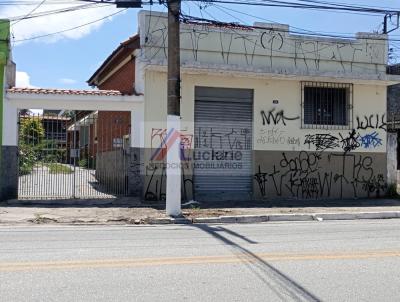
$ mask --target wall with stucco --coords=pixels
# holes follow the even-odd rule
[[[340,130],[328,129],[302,129],[301,124],[301,82],[295,79],[290,80],[263,79],[184,72],[182,76],[182,99],[181,103],[182,135],[192,139],[188,152],[193,149],[195,86],[254,89],[253,118],[253,195],[253,199],[274,198],[297,198],[301,199],[326,197],[337,198],[380,196],[384,194],[386,187],[386,86],[353,83],[353,123],[345,129]],[[166,135],[166,73],[160,70],[146,70],[145,87],[145,176],[145,196],[149,199],[157,199],[165,197],[165,178],[164,160],[151,160],[152,154],[161,146]],[[186,196],[190,199],[193,195],[194,188],[192,170],[193,161],[183,161],[183,174],[182,181]],[[266,115],[270,112],[274,115],[281,112],[282,116],[268,121],[261,115],[262,110]]]
[[[184,199],[196,198],[193,162],[190,155],[194,148],[194,103],[196,86],[250,89],[254,90],[252,135],[253,165],[253,189],[251,193],[254,199],[283,198],[353,198],[383,195],[387,187],[386,144],[386,87],[391,80],[386,74],[387,48],[385,36],[361,33],[352,39],[328,39],[324,37],[298,35],[290,31],[289,25],[256,23],[254,27],[224,26],[188,23],[181,26],[181,58],[182,88],[181,113],[182,123],[181,132],[185,142],[184,151],[188,154],[182,161],[182,191]],[[153,153],[162,147],[166,137],[167,93],[166,60],[167,56],[167,20],[165,14],[142,11],[139,15],[141,49],[136,58],[145,74],[144,81],[145,108],[144,113],[144,195],[146,199],[165,199],[165,160],[162,156],[155,159]],[[353,102],[348,126],[310,129],[302,127],[302,81],[351,84]]]
[[[228,26],[217,26],[209,24],[183,23],[181,27],[181,62],[183,66],[189,66],[218,69],[227,69],[259,72],[264,73],[308,75],[316,74],[335,75],[345,74],[361,78],[385,76],[386,72],[387,52],[387,40],[385,35],[379,35],[368,33],[359,33],[352,39],[335,39],[323,37],[299,35],[291,31],[288,25],[281,24],[255,23],[254,27]],[[167,14],[155,12],[141,11],[139,15],[139,23],[141,54],[142,58],[154,63],[165,64],[167,57]]]

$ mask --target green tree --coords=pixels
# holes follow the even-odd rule
[[[45,130],[41,121],[39,118],[30,117],[26,117],[21,119],[20,123],[19,136],[19,171],[21,175],[27,174],[31,173],[35,163],[39,160],[40,156],[40,147],[45,137]]]
[[[31,145],[37,145],[41,143],[45,136],[45,130],[43,126],[42,121],[38,118],[28,117],[21,119],[20,128],[20,132],[19,134],[20,138],[20,142]]]

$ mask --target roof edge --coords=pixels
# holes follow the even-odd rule
[[[117,57],[122,50],[128,45],[138,40],[139,40],[139,34],[135,34],[135,35],[131,37],[127,40],[120,43],[120,44],[104,61],[100,66],[92,75],[86,82],[87,82],[89,86],[96,86],[96,85],[95,81],[97,76],[98,76],[108,67],[115,57]]]

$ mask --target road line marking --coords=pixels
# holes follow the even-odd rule
[[[136,267],[171,265],[212,264],[235,263],[253,263],[263,261],[295,261],[318,260],[335,260],[358,259],[377,258],[400,257],[400,251],[367,251],[369,252],[347,253],[333,253],[307,254],[281,253],[277,254],[265,253],[260,254],[240,253],[235,255],[215,256],[172,257],[160,258],[144,258],[122,259],[110,259],[88,260],[66,261],[30,262],[16,262],[14,263],[0,262],[0,272],[8,272],[34,270],[72,269],[99,268]]]

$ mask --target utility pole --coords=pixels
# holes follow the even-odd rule
[[[166,173],[167,177],[166,188],[166,213],[171,216],[179,216],[181,213],[181,144],[180,131],[181,129],[180,114],[180,26],[181,0],[159,0],[160,4],[166,2],[168,7],[168,52],[167,97],[167,129],[168,137],[173,138],[171,146],[167,146],[167,160]],[[142,0],[115,0],[117,7],[124,8],[141,7],[143,3]],[[96,2],[103,2],[106,0],[99,0]],[[85,0],[88,1],[96,1],[94,0]],[[153,4],[152,0],[149,4]]]
[[[180,36],[180,29],[179,16],[180,12],[181,0],[169,0],[168,3],[168,115],[180,116]]]
[[[167,152],[167,158],[166,207],[166,211],[169,216],[179,216],[181,213],[181,164],[180,115],[180,28],[180,20],[181,0],[168,0],[168,58],[167,109],[167,133],[174,136],[176,138],[170,147]]]

